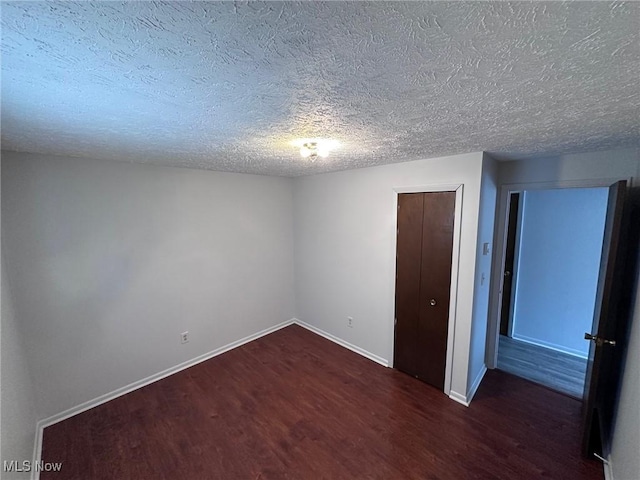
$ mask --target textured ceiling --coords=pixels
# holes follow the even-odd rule
[[[587,2],[284,2],[217,3],[211,2],[2,2],[2,149],[232,171],[292,176],[482,150],[491,152],[501,159],[639,145],[640,134],[640,3]],[[289,141],[299,137],[326,137],[340,140],[342,147],[325,159],[303,159]]]

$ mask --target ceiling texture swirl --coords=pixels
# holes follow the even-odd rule
[[[503,160],[640,145],[640,3],[578,2],[177,2],[39,2],[1,2],[2,64],[1,110],[2,149],[237,172],[294,176],[484,150]],[[336,139],[341,145],[326,158],[304,159],[290,142],[305,137]]]

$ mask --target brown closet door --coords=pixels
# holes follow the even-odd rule
[[[423,194],[398,194],[398,220],[396,270],[396,314],[394,360],[394,367],[407,373],[414,375],[415,367],[417,363],[417,344],[416,340],[418,333],[420,306],[420,288],[423,214]]]
[[[451,277],[455,192],[428,192],[430,193],[398,194],[398,207],[397,260],[396,285],[396,318],[394,360],[394,367],[437,387],[443,390],[445,369]]]

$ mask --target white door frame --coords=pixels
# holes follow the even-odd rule
[[[508,198],[511,193],[529,190],[561,189],[572,188],[589,188],[608,187],[619,180],[626,180],[631,186],[631,178],[609,178],[544,182],[505,184],[500,187],[500,193],[498,201],[497,224],[494,241],[495,247],[492,265],[489,315],[485,361],[488,368],[493,369],[497,367],[500,307],[502,303],[503,272],[505,264],[505,251],[508,221]]]
[[[403,193],[448,192],[455,192],[454,223],[451,274],[450,301],[449,309],[447,343],[445,372],[444,393],[450,395],[451,389],[453,366],[453,357],[458,294],[459,260],[461,233],[463,190],[463,184],[435,184],[409,187],[393,187],[393,231],[391,244],[392,248],[390,255],[393,260],[393,270],[391,291],[393,296],[391,303],[393,307],[389,324],[391,344],[389,366],[393,367],[395,339],[395,307],[396,281],[395,274],[396,270],[397,238],[397,224],[398,194]]]

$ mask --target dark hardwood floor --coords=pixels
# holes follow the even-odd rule
[[[506,336],[500,335],[497,368],[567,394],[581,400],[583,396],[587,364],[587,360],[579,357],[543,347],[515,340]]]
[[[503,372],[489,371],[469,409],[452,401],[440,391],[402,373],[378,365],[300,327],[291,326],[45,429],[42,461],[63,463],[62,473],[41,473],[41,479],[325,479],[369,478],[374,479],[603,479],[601,464],[580,458],[579,430],[580,402]]]

